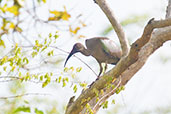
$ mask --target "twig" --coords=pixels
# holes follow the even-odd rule
[[[75,55],[72,55],[75,57],[87,66],[93,73],[97,76],[97,75],[93,69],[86,63],[81,59]],[[70,53],[64,50],[54,46],[49,46],[56,49],[57,49],[61,51],[69,54]]]
[[[27,93],[23,94],[17,95],[5,97],[0,97],[1,100],[4,100],[8,99],[21,97],[26,96],[31,96],[31,95],[35,96],[42,95],[43,96],[50,95],[52,94],[44,93]]]
[[[167,18],[171,17],[171,0],[168,0],[168,5],[166,11],[166,18]]]

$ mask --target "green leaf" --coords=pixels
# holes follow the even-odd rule
[[[58,79],[58,83],[60,83],[62,78],[61,75]]]
[[[49,38],[53,37],[52,36],[52,33],[49,33]]]
[[[1,39],[0,40],[0,46],[4,46],[2,47],[6,48],[4,41]]]
[[[21,112],[26,112],[30,113],[31,111],[30,107],[20,106],[22,107],[18,107],[14,112],[14,113]]]
[[[16,66],[14,66],[16,65],[12,66],[11,71],[13,72],[15,70]]]
[[[31,55],[32,55],[33,59],[38,53],[34,51],[33,51]]]
[[[38,46],[39,46],[39,41],[37,40],[35,40],[35,45]]]
[[[21,54],[21,48],[16,48],[15,53],[16,55]]]
[[[25,104],[29,104],[29,101],[25,100],[24,101]]]
[[[43,81],[43,77],[45,76],[41,75],[40,77],[40,81]]]
[[[76,72],[80,72],[82,69],[82,67],[78,67],[77,69],[76,67]]]
[[[47,46],[43,47],[45,48],[42,48],[41,52],[45,50],[46,48],[47,50]]]
[[[112,104],[115,104],[115,100],[112,100]]]
[[[77,91],[77,85],[74,85],[73,89],[75,94]]]
[[[45,3],[46,3],[46,0],[41,0]]]
[[[48,82],[46,80],[44,83],[43,81],[42,88],[43,88],[48,85]]]
[[[65,67],[64,70],[64,72],[68,72],[69,68],[67,67]]]
[[[132,24],[145,21],[147,19],[148,15],[146,14],[142,15],[135,15],[131,16],[123,21],[121,23],[122,26],[125,26],[129,24]]]
[[[54,36],[55,40],[56,39],[60,36],[56,34]]]
[[[135,24],[140,22],[144,22],[148,17],[148,15],[146,14],[142,14],[144,15],[136,15],[130,16],[126,19],[121,22],[122,27],[123,26],[126,26],[130,24]],[[110,33],[113,29],[114,28],[110,25],[111,26],[106,27],[103,31],[102,35],[106,35]]]
[[[66,82],[64,80],[63,83],[62,87],[65,87],[66,86]]]
[[[27,65],[29,62],[28,58],[26,57],[24,57],[23,60],[24,63],[25,61]]]
[[[38,114],[44,114],[43,111],[39,110],[36,108],[35,109],[35,113]]]
[[[22,73],[20,71],[19,73],[19,77],[22,77]]]
[[[108,101],[104,101],[106,102],[102,103],[103,105],[103,109],[108,108]]]
[[[20,65],[21,63],[21,58],[19,58],[17,62],[17,65]]]
[[[53,50],[47,53],[49,54],[46,55],[50,56],[53,56]]]
[[[7,66],[4,66],[3,69],[5,72],[7,68]]]

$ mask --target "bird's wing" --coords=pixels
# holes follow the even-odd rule
[[[103,51],[107,54],[110,55],[112,55],[112,53],[119,53],[120,52],[120,48],[116,45],[114,41],[106,39],[107,40],[101,40],[102,46]]]

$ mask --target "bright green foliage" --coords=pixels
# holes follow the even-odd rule
[[[84,83],[79,83],[80,86],[85,90],[87,86],[87,83],[83,82]]]
[[[58,79],[58,83],[60,83],[62,79],[61,75]]]
[[[76,72],[80,72],[82,69],[82,67],[77,67],[76,70]]]
[[[51,77],[47,72],[44,76],[45,81],[43,82],[42,87],[43,88],[48,85],[51,81]]]
[[[63,83],[62,87],[65,87],[66,86],[66,82],[69,82],[69,79],[66,77],[65,79],[64,77],[62,81]]]
[[[31,55],[32,55],[33,59],[38,53],[34,51],[33,51]]]
[[[46,3],[46,0],[37,0],[39,4],[40,3],[42,2],[45,3]]]
[[[116,94],[118,94],[123,90],[126,88],[123,86],[120,87],[116,89]]]
[[[88,103],[86,105],[86,114],[94,114],[93,111]]]
[[[96,95],[96,97],[99,97],[99,91],[98,90],[94,88],[93,91]]]
[[[64,72],[68,72],[69,70],[68,66],[67,68],[66,66],[64,69]]]
[[[74,85],[73,89],[75,94],[77,91],[77,85]]]
[[[70,67],[69,70],[74,71],[74,67]]]
[[[43,111],[39,110],[36,108],[35,109],[35,114],[44,114]]]
[[[54,50],[53,50],[47,53],[49,54],[46,55],[50,56],[53,56],[54,54]]]
[[[146,14],[138,16],[136,15],[130,16],[126,19],[121,22],[122,27],[123,26],[126,26],[132,24],[138,24],[136,23],[140,22],[138,23],[143,22],[147,19],[148,15]],[[110,26],[106,28],[105,28],[102,34],[105,35],[106,35],[112,31],[114,29],[112,28],[114,27]]]
[[[33,0],[31,4],[27,4],[27,0],[0,0],[0,15],[0,48],[5,52],[1,52],[0,63],[1,72],[0,70],[0,76],[5,79],[1,81],[7,82],[10,84],[16,81],[11,87],[10,92],[13,95],[23,94],[27,92],[27,89],[21,90],[26,83],[28,87],[33,83],[35,83],[35,86],[41,84],[42,90],[50,84],[54,84],[55,86],[70,87],[76,94],[79,84],[82,88],[86,89],[88,83],[79,81],[79,76],[77,79],[76,77],[82,69],[82,67],[74,68],[76,67],[65,68],[64,71],[59,71],[58,67],[55,66],[59,65],[56,61],[54,66],[49,68],[49,64],[53,65],[53,56],[55,59],[57,55],[60,54],[59,49],[61,52],[62,47],[58,46],[58,42],[59,38],[64,38],[59,34],[69,33],[72,37],[78,35],[78,32],[87,25],[79,19],[74,18],[74,23],[70,23],[71,18],[70,12],[67,11],[65,5],[62,12],[57,9],[48,9],[50,16],[46,15],[47,20],[41,19],[41,16],[37,18],[37,14],[39,14],[37,7],[41,9],[43,4],[50,1],[42,0]],[[14,100],[4,101],[9,105],[10,105],[9,109],[12,107],[15,111],[16,114],[19,114],[24,112],[31,113],[39,114],[43,114],[43,110],[33,107],[29,106],[28,102],[23,105],[18,107],[17,100],[21,102],[21,99],[26,97],[18,96],[13,103],[9,102]],[[49,26],[56,28],[52,28],[52,32],[54,30],[57,32],[44,33],[48,35],[41,34],[44,32],[43,27],[45,23],[47,28]],[[60,113],[55,106],[46,114],[55,114]],[[61,21],[65,23],[65,27],[61,27],[63,29],[59,29],[58,28],[58,23],[62,25]],[[78,38],[82,38],[85,36],[79,34]],[[49,22],[51,21],[56,21],[55,24]],[[10,111],[13,111],[6,114],[10,114],[14,112],[13,110]],[[60,60],[63,60],[62,56]],[[33,97],[29,97],[30,99]]]
[[[27,57],[25,57],[24,56],[23,61],[26,65],[27,63],[28,65],[29,61]]]
[[[115,100],[112,100],[112,104],[115,104]]]
[[[22,106],[20,107],[19,107],[13,112],[15,113],[22,112],[26,112],[30,113],[31,111],[30,107]]]
[[[108,101],[106,101],[102,103],[103,107],[103,109],[108,108]]]
[[[6,48],[4,41],[1,39],[0,40],[0,46],[4,46],[2,47]]]

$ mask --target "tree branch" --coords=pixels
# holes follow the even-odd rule
[[[122,56],[124,56],[128,55],[130,47],[128,41],[128,40],[125,36],[125,34],[120,23],[118,22],[115,16],[113,11],[112,10],[109,6],[107,2],[105,1],[107,0],[96,0],[96,2],[103,11],[108,18],[114,29],[119,39],[121,45],[122,51]]]
[[[17,95],[5,97],[0,97],[0,100],[4,100],[13,98],[17,98],[25,96],[29,96],[33,95],[34,96],[38,96],[43,95],[41,96],[49,95],[51,94],[43,93],[27,93],[23,94]]]
[[[166,18],[167,18],[171,17],[171,0],[168,0],[168,5],[166,11]]]
[[[115,82],[119,82],[119,78],[121,75],[122,81],[120,85],[121,86],[125,85],[133,76],[145,63],[149,56],[156,50],[165,42],[169,40],[171,40],[171,28],[165,28],[162,27],[166,27],[171,25],[171,19],[169,19],[158,21],[154,21],[154,19],[151,19],[148,23],[145,28],[142,36],[131,45],[131,49],[129,55],[121,59],[119,63],[111,70],[105,74],[98,80],[88,89],[82,92],[82,93],[72,104],[72,105],[67,108],[67,113],[65,114],[78,114],[80,113],[84,114],[85,110],[86,110],[85,106],[88,102],[92,108],[96,105],[101,105],[99,104],[95,104],[96,102],[96,95],[95,90],[100,91],[102,90],[106,93],[100,94],[101,98],[106,94],[108,94],[113,88],[108,89],[107,87],[106,89],[106,84],[114,84],[115,88],[118,83]],[[155,28],[162,28],[164,29],[163,30],[159,29],[158,31],[154,32],[153,32]],[[95,113],[97,112],[100,107],[100,106],[94,110],[92,111]],[[109,96],[110,98],[110,95],[106,97],[103,101],[105,101]]]

